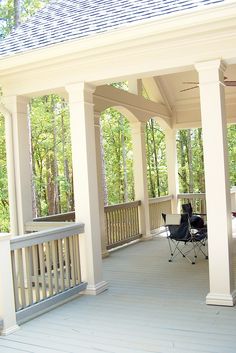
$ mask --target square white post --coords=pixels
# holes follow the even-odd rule
[[[82,280],[88,283],[86,293],[95,295],[107,289],[107,284],[102,278],[101,236],[100,223],[100,219],[97,173],[96,151],[94,121],[94,115],[93,94],[95,87],[83,82],[67,85],[66,89],[69,95],[70,120],[71,128],[72,150],[73,175],[75,207],[75,215],[76,221],[82,221],[85,225],[85,234],[80,235],[80,248],[81,262]]]
[[[143,122],[130,123],[132,131],[133,152],[134,166],[134,173],[135,195],[135,200],[141,200],[140,213],[140,229],[142,236],[142,240],[148,240],[152,238],[150,231],[149,205],[147,177],[146,149],[145,140],[145,132],[146,124]]]
[[[172,129],[167,129],[165,130],[166,152],[167,165],[168,179],[168,193],[173,196],[172,203],[172,213],[177,213],[178,205],[178,201],[177,199],[179,187],[178,178],[178,170],[177,157],[176,136],[176,130]]]
[[[100,221],[101,239],[101,243],[102,257],[104,258],[108,256],[109,256],[109,252],[107,250],[107,244],[106,231],[105,224],[104,203],[104,192],[103,188],[102,167],[101,145],[101,133],[100,128],[101,130],[100,121],[100,113],[95,111],[94,116],[95,138],[96,151],[97,171],[97,177],[99,196],[99,211]]]
[[[7,335],[12,333],[19,329],[18,325],[16,323],[16,318],[14,296],[13,284],[12,269],[11,261],[10,242],[10,234],[0,234],[0,294],[0,317],[3,321],[3,327],[0,333],[2,335]]]
[[[6,120],[6,130],[7,138],[6,136],[7,148],[7,163],[10,179],[9,190],[10,212],[10,216],[12,217],[11,224],[11,233],[15,235],[17,230],[17,234],[24,234],[25,230],[25,223],[33,220],[32,203],[32,174],[30,160],[30,146],[28,124],[28,98],[20,96],[8,96],[3,99],[5,107],[8,110],[11,117]]]
[[[206,298],[206,304],[233,306],[235,301],[232,260],[232,228],[230,199],[229,176],[227,136],[227,130],[225,108],[224,83],[224,75],[225,65],[219,60],[211,61],[197,64],[196,68],[199,74],[201,109],[203,136],[204,158],[206,193],[207,212],[208,234],[209,264],[210,291]]]

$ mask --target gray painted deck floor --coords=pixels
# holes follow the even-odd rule
[[[110,282],[109,290],[95,297],[89,296],[83,296],[33,320],[21,326],[20,330],[9,336],[0,338],[0,353],[28,352],[47,353],[51,352],[101,353],[145,353],[149,352],[166,353],[236,353],[236,308],[205,306],[205,297],[208,291],[208,265],[206,260],[200,258],[195,266],[180,258],[174,263],[168,263],[168,249],[167,240],[163,238],[156,238],[152,241],[140,242],[112,253],[110,257],[104,260],[104,278]]]

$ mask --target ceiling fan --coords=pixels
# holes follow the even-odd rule
[[[189,84],[194,85],[194,86],[180,90],[180,92],[182,92],[190,90],[197,88],[199,88],[199,82],[195,81],[188,81],[184,82],[181,83],[185,84]],[[236,81],[231,81],[227,80],[227,77],[224,77],[224,82],[225,86],[232,87],[236,87]]]

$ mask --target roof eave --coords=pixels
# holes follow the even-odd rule
[[[219,3],[213,6],[184,11],[180,13],[165,16],[129,25],[125,27],[102,33],[96,35],[65,42],[27,51],[18,53],[14,55],[0,57],[0,75],[5,75],[20,71],[27,66],[29,70],[39,66],[44,66],[54,62],[61,62],[67,59],[78,57],[79,58],[87,57],[110,51],[123,48],[147,43],[154,40],[159,41],[165,41],[185,35],[195,35],[200,32],[205,32],[215,30],[219,30],[219,24],[223,27],[235,26],[236,10],[236,4],[235,0],[227,0],[223,3]]]

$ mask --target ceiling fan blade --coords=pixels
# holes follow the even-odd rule
[[[194,82],[188,81],[184,82],[181,83],[185,84],[191,84],[198,85],[199,83],[200,82],[192,81]]]
[[[199,88],[199,86],[197,85],[195,86],[181,90],[179,91],[182,92],[190,90],[197,88]]]
[[[236,87],[236,81],[224,81],[224,84],[227,86],[235,87],[234,86]]]

